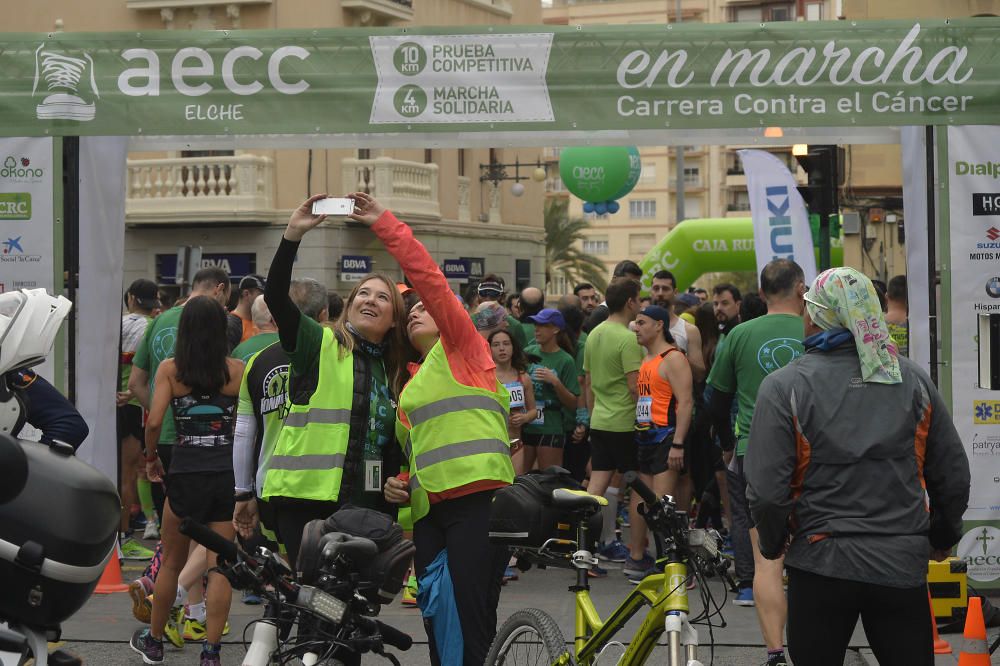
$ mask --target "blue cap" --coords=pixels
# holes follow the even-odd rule
[[[561,312],[555,309],[549,308],[544,308],[535,315],[529,317],[530,320],[537,324],[551,324],[562,330],[566,328],[565,320]]]
[[[658,305],[648,305],[642,309],[639,313],[640,314],[655,320],[659,320],[669,326],[670,314],[668,310]]]

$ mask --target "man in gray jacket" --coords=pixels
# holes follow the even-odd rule
[[[788,577],[788,649],[793,662],[811,666],[840,665],[859,615],[879,664],[933,665],[931,623],[926,584],[927,559],[944,559],[961,537],[962,518],[969,498],[970,472],[965,450],[941,398],[928,376],[914,362],[899,357],[890,339],[872,281],[852,268],[835,268],[818,275],[806,297],[804,356],[766,378],[759,389],[745,464],[747,493],[763,556],[774,559],[784,554]]]

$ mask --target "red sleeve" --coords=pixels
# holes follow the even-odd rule
[[[423,245],[414,237],[411,229],[395,217],[390,211],[386,211],[371,228],[389,252],[398,262],[440,331],[441,340],[455,378],[463,384],[491,390],[496,389],[495,365],[486,342],[475,328],[470,317],[452,291],[436,263]]]

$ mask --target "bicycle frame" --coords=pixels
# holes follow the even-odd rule
[[[668,555],[663,573],[647,576],[605,620],[601,619],[591,599],[588,572],[594,560],[592,554],[583,549],[573,555],[573,565],[577,571],[577,584],[570,589],[575,595],[575,629],[574,644],[577,662],[581,665],[591,665],[600,652],[637,612],[645,606],[650,606],[641,625],[618,664],[622,666],[636,666],[644,663],[658,643],[660,637],[668,628],[671,632],[669,645],[670,659],[669,666],[683,666],[692,662],[696,663],[698,638],[697,633],[688,622],[687,566],[674,555]],[[577,544],[587,544],[587,521],[580,521],[577,530]]]

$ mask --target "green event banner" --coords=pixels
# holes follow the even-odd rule
[[[588,26],[497,26],[466,29],[414,28],[122,33],[0,33],[0,135],[134,135],[371,134],[538,131],[583,135],[597,131],[735,128],[1000,124],[1000,19],[980,18],[964,20]]]

